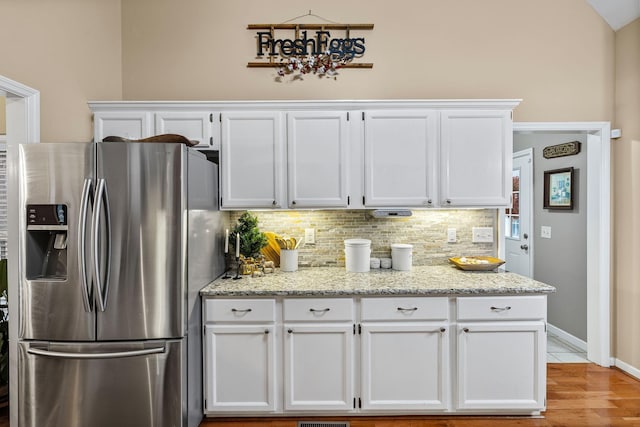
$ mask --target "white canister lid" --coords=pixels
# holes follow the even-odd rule
[[[401,244],[397,243],[395,244],[391,244],[392,251],[394,249],[412,249],[413,247],[413,245],[409,244]]]
[[[370,246],[371,242],[371,240],[367,239],[346,239],[344,242],[346,246]]]

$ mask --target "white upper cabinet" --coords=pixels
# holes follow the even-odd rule
[[[196,148],[216,150],[219,149],[220,135],[220,123],[218,119],[220,115],[201,111],[177,111],[175,112],[159,112],[155,114],[155,128],[156,134],[176,134],[184,136],[190,140],[198,142]]]
[[[284,138],[282,113],[269,111],[261,112],[222,112],[220,159],[220,189],[223,209],[268,208],[281,208],[286,206],[284,196]]]
[[[143,111],[109,111],[107,112],[96,112],[94,115],[94,141],[101,142],[106,136],[117,136],[129,139],[142,139],[153,135],[153,123],[151,119],[151,113]]]
[[[437,110],[426,110],[404,111],[365,111],[364,140],[364,177],[365,207],[429,207],[435,204],[435,186],[437,170]]]
[[[441,124],[440,151],[441,155],[440,176],[440,204],[444,207],[502,207],[510,205],[512,150],[512,126],[511,111],[479,110],[447,110],[441,112]]]
[[[288,185],[288,192],[289,208],[327,208],[331,207],[343,208],[348,206],[348,128],[347,113],[340,111],[331,112],[317,111],[312,112],[291,112],[287,114]]]
[[[164,133],[177,133],[199,142],[196,148],[204,151],[219,150],[222,209],[333,209],[463,207],[496,208],[509,206],[511,190],[512,138],[512,111],[520,100],[380,100],[376,101],[248,101],[244,102],[208,101],[191,102],[97,101],[88,103],[94,114],[94,137],[97,142],[110,135],[138,139]]]

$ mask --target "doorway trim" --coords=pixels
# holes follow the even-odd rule
[[[585,149],[587,156],[587,186],[589,195],[587,199],[587,358],[600,366],[611,367],[611,324],[610,317],[611,305],[610,301],[611,243],[611,175],[610,153],[611,149],[611,127],[609,122],[514,122],[513,132],[586,132],[587,138]]]
[[[16,254],[19,249],[18,244],[18,235],[11,230],[18,230],[19,221],[18,194],[18,143],[37,143],[40,139],[40,92],[29,87],[0,75],[0,94],[6,96],[6,128],[8,195],[8,254]],[[18,425],[18,371],[17,367],[18,355],[17,346],[19,321],[12,321],[9,325],[9,349],[10,381],[9,387],[10,393],[9,399],[10,407],[10,425]],[[8,266],[9,296],[11,315],[13,319],[19,319],[19,303],[17,305],[19,288],[18,267],[15,262],[9,262]]]

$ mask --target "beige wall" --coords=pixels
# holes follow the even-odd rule
[[[4,96],[0,96],[0,135],[5,134],[6,132],[6,103],[5,98]]]
[[[636,261],[640,256],[640,79],[640,18],[616,32],[616,116],[614,127],[622,129],[622,137],[612,143],[613,150],[614,222],[614,263],[613,268],[615,285],[613,301],[615,305],[613,313],[615,357],[640,369],[640,286],[640,264]]]
[[[403,0],[393,3],[386,0],[328,0],[318,3],[283,0],[276,2],[257,0],[139,0],[123,2],[123,95],[125,99],[191,99],[196,100],[245,99],[500,98],[524,98],[523,103],[516,109],[515,119],[519,121],[541,121],[612,120],[614,81],[614,32],[584,0],[453,0]],[[245,29],[249,23],[279,23],[309,11],[331,20],[346,23],[374,23],[375,30],[358,33],[366,38],[367,51],[362,61],[375,63],[372,70],[343,70],[335,81],[310,76],[303,81],[276,83],[274,69],[246,68],[247,62],[254,60],[256,49],[255,32]]]
[[[0,0],[0,15],[2,19],[0,32],[0,75],[19,82],[39,91],[41,98],[41,141],[89,141],[92,135],[91,115],[86,103],[90,99],[120,99],[122,92],[121,41],[121,0],[32,0],[26,1]]]

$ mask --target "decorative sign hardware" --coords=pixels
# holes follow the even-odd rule
[[[570,142],[551,146],[545,147],[543,151],[543,155],[546,159],[560,157],[575,155],[579,153],[581,147],[581,143],[577,141]]]
[[[373,63],[355,63],[354,60],[363,56],[366,50],[365,37],[351,37],[351,31],[364,30],[370,30],[374,29],[374,24],[344,24],[332,23],[310,24],[281,23],[283,24],[248,24],[247,30],[256,30],[257,49],[255,57],[266,60],[257,62],[249,62],[246,67],[278,68],[278,76],[294,73],[307,74],[312,73],[320,76],[335,77],[338,68],[373,68]],[[294,31],[293,38],[286,38],[276,34],[276,30]],[[335,36],[336,31],[343,32],[340,36]]]

